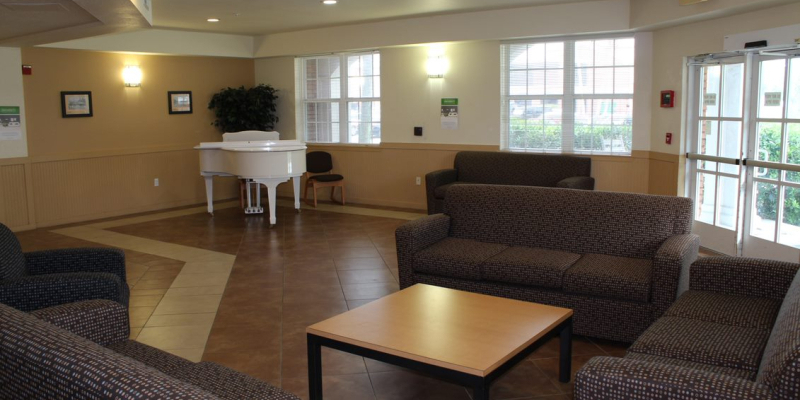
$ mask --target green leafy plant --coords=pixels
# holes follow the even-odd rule
[[[223,132],[234,132],[248,130],[260,130],[267,131],[272,130],[279,119],[277,115],[277,94],[278,90],[268,85],[261,84],[247,90],[244,86],[237,88],[226,88],[213,95],[208,108],[214,110],[216,119],[212,124]]]

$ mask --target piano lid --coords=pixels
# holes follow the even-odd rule
[[[294,140],[267,140],[265,141],[241,141],[229,142],[204,142],[193,148],[200,150],[219,150],[241,152],[283,152],[301,150],[307,149],[305,143]]]
[[[276,141],[280,139],[278,132],[274,131],[263,131],[250,130],[246,131],[223,133],[223,142],[250,141],[265,141],[274,140]]]

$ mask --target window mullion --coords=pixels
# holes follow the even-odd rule
[[[349,74],[348,69],[347,55],[340,55],[341,74],[340,85],[339,114],[340,112],[339,125],[339,143],[349,143],[349,123],[348,106],[349,102],[348,81]]]
[[[575,41],[565,41],[564,50],[564,90],[562,98],[562,152],[569,153],[573,153],[575,137],[574,132],[574,102],[575,50]]]

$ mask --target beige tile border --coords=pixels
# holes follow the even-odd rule
[[[224,291],[236,257],[228,254],[129,235],[107,230],[111,228],[207,212],[205,205],[191,208],[52,230],[52,232],[92,242],[186,262],[166,293],[159,289],[159,293],[163,294],[157,304],[136,308],[146,313],[137,317],[136,327],[132,329],[132,338],[136,340],[192,361],[201,360]],[[411,220],[419,218],[425,214],[326,204],[321,204],[315,209],[304,204],[303,209],[359,215]],[[215,210],[238,207],[236,200],[215,205]],[[278,199],[277,206],[293,208],[293,201]],[[132,295],[146,295],[153,291],[142,289]]]

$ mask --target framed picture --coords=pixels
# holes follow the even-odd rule
[[[92,96],[90,91],[62,91],[61,94],[62,118],[87,117],[92,117],[93,115]]]
[[[169,110],[169,114],[191,114],[193,109],[192,108],[192,91],[168,91]]]

